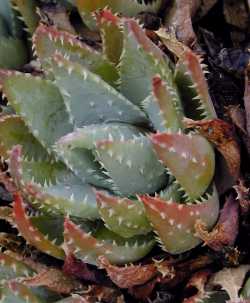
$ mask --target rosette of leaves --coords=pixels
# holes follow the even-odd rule
[[[208,92],[207,85],[199,58],[188,49],[184,51],[175,68],[166,56],[146,35],[143,30],[134,19],[120,19],[107,9],[96,14],[96,22],[102,36],[103,48],[99,53],[70,34],[42,24],[35,31],[32,42],[35,53],[43,69],[43,75],[39,77],[24,73],[1,70],[2,91],[15,114],[1,116],[0,125],[1,156],[6,159],[15,190],[12,212],[13,224],[28,244],[47,254],[59,259],[64,259],[65,255],[72,254],[87,263],[96,264],[99,256],[105,256],[112,264],[124,264],[142,259],[158,242],[163,249],[173,254],[188,251],[202,242],[195,234],[195,223],[199,218],[210,230],[216,222],[219,210],[219,201],[213,181],[215,166],[214,150],[208,141],[200,135],[184,128],[182,121],[185,116],[198,120],[214,118],[215,114]]]

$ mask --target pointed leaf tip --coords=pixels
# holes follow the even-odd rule
[[[190,199],[195,199],[201,196],[206,191],[214,176],[215,164],[215,158],[213,149],[206,139],[199,135],[187,135],[179,133],[178,134],[166,133],[159,133],[150,136],[154,149],[159,158],[170,171],[170,172],[176,179]]]
[[[151,227],[149,222],[146,217],[143,205],[140,201],[134,200],[129,199],[116,196],[112,196],[103,192],[97,191],[96,195],[99,212],[103,220],[108,227],[110,229],[121,236],[125,238],[129,238],[135,236],[135,235],[146,234],[151,231]]]
[[[210,229],[213,226],[217,219],[219,211],[219,202],[217,194],[214,188],[214,194],[208,198],[208,200],[199,204],[187,205],[174,202],[170,200],[168,202],[157,197],[152,197],[148,195],[140,196],[141,199],[144,204],[147,217],[151,221],[154,230],[159,238],[159,242],[162,244],[164,249],[169,252],[175,254],[182,253],[191,249],[196,246],[201,242],[199,238],[195,236],[195,224],[198,219],[202,218],[202,220],[206,221]]]

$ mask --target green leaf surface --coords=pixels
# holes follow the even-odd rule
[[[77,127],[95,123],[101,123],[105,121],[116,121],[125,122],[133,124],[139,124],[146,123],[146,118],[143,112],[137,107],[131,103],[114,89],[97,76],[90,72],[79,64],[68,61],[61,56],[56,55],[52,63],[52,68],[56,83],[60,90],[67,106]]]
[[[93,13],[98,10],[103,9],[106,7],[110,8],[113,12],[120,13],[126,16],[134,16],[143,11],[157,12],[160,7],[161,2],[160,0],[154,1],[152,4],[148,3],[146,5],[144,1],[122,0],[76,0],[76,4],[79,12],[83,20],[88,26],[91,29],[96,29],[96,22],[94,16],[93,18]]]
[[[120,23],[120,19],[116,16],[112,14],[113,13],[109,10],[105,9],[97,13],[96,12],[96,17],[99,29],[101,34],[103,47],[103,52],[106,57],[112,62],[116,65],[118,64],[120,59],[123,47],[123,36]]]
[[[40,187],[34,184],[28,184],[25,189],[32,203],[35,207],[40,209],[44,212],[51,213],[55,215],[61,215],[65,216],[69,215],[84,220],[88,219],[91,220],[99,218],[99,214],[97,208],[95,195],[90,185],[82,183],[78,178],[72,176],[57,184],[46,187]]]
[[[164,167],[159,162],[154,152],[150,142],[145,136],[140,138],[136,138],[132,140],[122,141],[111,140],[101,141],[97,144],[97,157],[107,171],[107,173],[112,179],[117,189],[117,191],[126,196],[142,193],[153,193],[162,188],[166,184],[167,180]]]
[[[178,134],[164,132],[166,133],[159,133],[151,136],[151,140],[155,151],[158,157],[166,167],[170,175],[174,176],[186,195],[187,199],[195,200],[201,196],[207,189],[213,179],[215,168],[215,157],[213,149],[209,142],[203,136],[189,134],[189,135],[178,133]]]
[[[106,256],[111,263],[120,264],[124,264],[138,260],[145,256],[151,250],[154,245],[154,240],[152,239],[152,235],[143,236],[139,236],[127,239],[122,238],[105,228],[101,228],[92,235],[87,233],[80,228],[68,219],[67,218],[64,225],[65,227],[64,235],[65,239],[65,244],[70,251],[74,251],[75,255],[79,258],[85,262],[92,264],[97,264],[97,258],[102,255]]]
[[[28,60],[26,48],[22,40],[10,37],[1,37],[0,42],[0,68],[15,69],[21,68],[22,66],[26,64]]]
[[[12,149],[16,145],[22,145],[23,157],[29,160],[34,159],[32,160],[37,160],[48,159],[48,154],[41,144],[39,142],[31,133],[28,128],[20,117],[15,115],[9,115],[0,117],[0,140],[1,144],[0,151],[1,155],[7,159],[7,152]]]
[[[35,48],[35,52],[39,58],[45,70],[49,71],[50,67],[49,60],[55,53],[59,53],[69,58],[71,61],[76,62],[84,66],[92,72],[98,75],[105,81],[116,88],[116,83],[119,77],[118,72],[115,66],[100,53],[83,42],[81,42],[78,38],[71,34],[63,31],[60,31],[51,26],[46,26],[41,24],[37,29],[33,37],[33,43]]]
[[[123,237],[128,238],[132,237],[136,235],[145,234],[149,233],[151,231],[151,227],[149,222],[145,214],[144,206],[140,201],[133,199],[122,198],[117,196],[112,196],[103,192],[98,191],[96,194],[97,198],[99,212],[105,224],[109,229]]]
[[[24,0],[26,1],[20,0],[11,0],[12,2],[12,7],[20,14],[19,18],[23,21],[28,30],[30,34],[33,34],[39,22],[39,17],[37,13],[37,4],[36,0]]]
[[[183,114],[179,97],[175,87],[170,81],[163,81],[160,76],[155,76],[152,82],[153,90],[152,94],[145,99],[142,104],[143,108],[148,115],[154,127],[158,131],[163,132],[167,130],[169,131],[176,132],[182,129],[182,124]]]
[[[143,100],[151,93],[151,85],[153,77],[157,74],[163,75],[166,78],[170,77],[170,70],[164,54],[146,35],[142,28],[138,24],[135,20],[129,19],[123,22],[123,26],[124,42],[123,40],[124,48],[119,65],[120,79],[121,77],[120,86],[120,90],[122,94],[135,104],[140,105]]]
[[[21,116],[32,133],[41,143],[45,147],[50,151],[52,146],[59,138],[73,130],[73,126],[69,121],[69,115],[66,109],[64,102],[60,93],[56,86],[49,81],[26,74],[22,74],[18,75],[12,75],[5,79],[3,87],[3,90],[8,99],[8,101],[13,107],[17,113]]]

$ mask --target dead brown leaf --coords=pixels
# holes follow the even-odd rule
[[[169,28],[174,27],[175,29],[177,38],[186,45],[191,46],[196,42],[196,36],[193,27],[192,22],[192,18],[197,15],[198,11],[200,16],[206,14],[209,10],[218,0],[209,0],[205,1],[197,0],[177,0],[172,2],[174,3],[171,8],[167,10],[167,14],[165,22],[165,26]]]
[[[245,81],[245,85],[244,102],[246,114],[246,127],[248,135],[250,136],[250,78],[248,74],[246,72]],[[250,65],[249,68],[250,70]]]
[[[216,149],[222,154],[226,161],[229,171],[232,176],[237,179],[239,177],[240,169],[240,164],[241,160],[240,155],[240,148],[238,143],[236,137],[233,126],[226,122],[220,119],[204,120],[196,121],[189,119],[185,118],[184,122],[187,128],[195,128],[212,143],[213,143]]]
[[[130,288],[135,286],[144,284],[153,278],[157,275],[157,269],[155,265],[154,264],[142,265],[133,265],[122,267],[111,265],[107,258],[103,256],[102,256],[98,258],[98,261],[100,268],[104,269],[107,271],[108,275],[113,282],[121,288]]]
[[[234,199],[232,195],[227,198],[222,210],[221,210],[219,219],[216,225],[211,232],[208,232],[205,224],[201,220],[197,220],[195,227],[197,236],[202,239],[207,246],[216,251],[221,251],[224,247],[229,246],[233,246],[237,237],[239,228],[239,224],[238,203]]]
[[[46,268],[48,269],[42,271],[36,275],[32,277],[22,279],[22,283],[23,283],[28,286],[34,287],[41,286],[45,286],[49,288],[49,289],[58,293],[65,294],[70,294],[76,290],[82,290],[83,287],[81,283],[76,280],[75,280],[64,274],[61,270],[54,268]]]
[[[84,297],[86,297],[89,301],[89,303],[103,302],[108,303],[117,303],[122,300],[122,295],[120,291],[114,288],[106,287],[99,285],[92,285],[94,286],[90,286],[88,290],[84,292]]]
[[[238,184],[234,186],[234,188],[237,194],[237,198],[235,199],[239,200],[240,208],[241,208],[241,212],[242,214],[246,214],[249,212],[250,208],[249,192],[249,188],[246,188],[242,179],[239,179]]]
[[[217,285],[221,286],[221,288],[227,292],[231,300],[230,302],[239,302],[239,298],[238,293],[242,286],[245,277],[250,268],[250,265],[242,265],[236,268],[225,268],[218,272],[213,275],[210,279],[208,285],[210,287],[219,286]]]
[[[184,299],[183,303],[194,303],[198,302],[203,299],[207,296],[207,294],[205,290],[205,286],[211,273],[210,271],[206,270],[204,271],[200,271],[194,274],[189,281],[186,286],[187,290],[189,288],[195,288],[197,289],[197,293],[194,295],[188,298]]]
[[[67,255],[64,261],[63,272],[67,275],[69,275],[73,277],[78,279],[82,279],[88,281],[96,283],[98,283],[97,272],[97,270],[92,269],[91,271],[89,267],[86,263],[84,263],[80,260],[76,259],[74,255],[72,254],[68,254],[70,255]]]
[[[245,113],[243,109],[238,105],[229,105],[226,110],[227,114],[230,118],[234,124],[242,133],[247,134],[246,128],[246,124]]]

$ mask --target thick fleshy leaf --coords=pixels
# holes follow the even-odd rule
[[[166,59],[163,53],[146,35],[142,28],[138,24],[135,20],[127,19],[123,21],[124,41],[124,47],[119,66],[121,82],[120,85],[120,92],[124,95],[132,102],[138,105],[151,93],[151,86],[152,78],[157,74],[159,74],[170,81],[170,70],[166,61]]]
[[[17,193],[14,195],[13,214],[14,217],[16,226],[17,226],[18,230],[28,243],[34,246],[41,251],[48,254],[60,259],[64,258],[64,253],[62,249],[48,240],[46,238],[32,223],[30,219],[25,212],[25,206],[23,202],[22,198],[20,194]]]
[[[21,145],[23,150],[23,157],[29,160],[34,159],[34,160],[45,159],[49,157],[46,151],[39,142],[30,132],[28,128],[20,117],[12,115],[10,116],[4,116],[0,118],[0,143],[1,141],[0,149],[0,153],[6,160],[7,156],[7,152],[12,149],[16,145]]]
[[[39,21],[39,17],[37,13],[37,2],[34,0],[25,0],[27,1],[19,0],[11,0],[12,4],[12,7],[20,14],[19,19],[21,19],[24,23],[27,28],[28,32],[31,34],[34,32],[37,26]]]
[[[98,191],[96,194],[99,212],[105,224],[108,228],[121,236],[125,238],[129,238],[135,236],[135,235],[146,234],[151,231],[151,227],[149,222],[145,214],[144,206],[140,201],[136,200],[131,200],[127,198],[123,198],[116,196],[112,196],[107,194],[103,192]]]
[[[135,137],[139,137],[144,131],[132,125],[123,123],[113,122],[111,123],[93,124],[79,128],[73,132],[61,138],[57,143],[58,148],[69,148],[67,149],[81,148],[91,150],[95,149],[98,141],[105,140],[112,138],[112,140],[127,140],[132,139]]]
[[[91,125],[80,128],[73,132],[61,138],[56,144],[56,150],[63,160],[80,179],[96,186],[112,189],[112,183],[107,176],[103,173],[100,165],[95,160],[92,150],[96,148],[96,143],[100,140],[106,140],[110,138],[120,140],[125,139],[123,140],[131,139],[135,136],[139,136],[141,132],[134,126],[123,123],[112,123],[106,124],[102,123],[102,124]]]
[[[125,98],[100,78],[92,73],[82,66],[80,64],[71,62],[59,55],[55,55],[51,64],[57,85],[60,89],[68,109],[71,113],[73,119],[77,127],[95,123],[101,123],[105,121],[116,121],[125,122],[133,124],[143,124],[147,122],[145,114],[137,107]]]
[[[215,161],[214,151],[208,141],[203,137],[199,135],[187,135],[179,133],[178,134],[166,133],[160,133],[151,136],[151,140],[156,153],[159,158],[169,171],[176,179],[186,194],[187,198],[196,199],[200,197],[207,189],[214,175]]]
[[[159,196],[161,199],[166,200],[171,200],[180,202],[182,199],[182,191],[180,187],[177,183],[173,181],[173,183],[169,184],[166,188],[161,191],[160,190]]]
[[[97,0],[93,1],[89,0],[76,0],[76,5],[81,16],[83,20],[88,26],[91,29],[96,29],[96,23],[93,14],[96,11],[108,7],[114,12],[120,13],[126,16],[134,16],[143,11],[157,12],[161,4],[161,0],[152,1],[148,1],[118,0]]]
[[[216,116],[215,110],[213,104],[209,95],[208,86],[205,78],[202,64],[200,58],[189,49],[185,49],[179,59],[178,64],[176,68],[176,75],[175,79],[183,102],[185,112],[188,117],[197,120],[204,118],[215,118]]]
[[[155,265],[154,264],[142,265],[134,265],[122,267],[118,267],[111,264],[110,263],[106,257],[102,256],[98,257],[98,262],[99,266],[107,271],[108,275],[113,282],[121,288],[130,288],[137,285],[141,285],[152,279],[153,277],[157,275],[157,269]]]
[[[73,252],[77,257],[85,262],[92,264],[97,264],[97,257],[104,255],[111,263],[124,264],[138,260],[145,256],[151,250],[154,245],[154,241],[150,235],[146,236],[139,236],[128,239],[124,239],[104,228],[99,229],[93,236],[90,234],[83,231],[83,230],[68,219],[65,219],[65,229],[64,233],[66,250],[66,254]]]
[[[57,215],[68,215],[79,218],[84,219],[91,219],[89,220],[97,219],[99,216],[97,208],[95,195],[92,189],[89,184],[83,184],[77,177],[71,177],[73,178],[66,179],[58,184],[49,186],[44,188],[31,183],[26,185],[24,190],[27,195],[31,199],[32,203],[35,207],[43,210],[43,212],[51,213]]]
[[[70,132],[73,130],[73,126],[69,121],[69,115],[66,110],[62,97],[56,86],[49,81],[47,81],[38,77],[34,77],[29,74],[22,74],[18,75],[12,75],[5,79],[3,87],[4,94],[7,96],[8,101],[13,107],[17,113],[21,116],[32,133],[42,144],[44,146],[50,150],[52,145],[61,137],[65,134]]]
[[[122,141],[108,140],[97,142],[97,157],[107,171],[107,173],[112,179],[117,189],[117,191],[126,196],[141,193],[153,193],[162,188],[163,188],[167,180],[163,167],[158,160],[154,152],[150,142],[146,137],[136,138],[132,140]]]
[[[59,182],[60,180],[64,180],[69,174],[68,170],[65,167],[62,162],[56,162],[52,160],[36,161],[27,161],[23,159],[22,154],[22,147],[19,145],[13,147],[9,153],[9,157],[8,161],[9,165],[9,171],[14,182],[16,186],[19,190],[23,191],[25,184],[31,181],[41,185],[55,184]]]
[[[3,68],[16,69],[20,68],[27,63],[28,59],[26,48],[22,40],[10,37],[1,37],[0,46],[0,68]]]
[[[101,54],[86,44],[82,42],[76,37],[68,32],[60,31],[51,26],[46,26],[41,24],[37,29],[33,37],[33,44],[35,48],[35,51],[45,69],[49,69],[48,58],[51,58],[54,53],[58,52],[65,56],[69,57],[71,61],[80,63],[81,64],[94,73],[98,75],[105,81],[113,86],[116,86],[116,83],[119,77],[117,69]]]
[[[107,177],[102,173],[100,164],[95,161],[95,157],[90,150],[79,148],[72,149],[64,148],[58,144],[56,148],[57,153],[61,159],[73,173],[81,179],[83,183],[89,183],[98,187],[110,188],[110,183]]]
[[[162,245],[163,249],[173,254],[178,254],[189,250],[198,245],[202,241],[197,237],[195,235],[195,224],[199,218],[211,229],[217,220],[219,212],[219,202],[215,187],[212,196],[207,196],[207,200],[199,204],[186,205],[177,203],[170,200],[169,201],[163,200],[157,197],[143,196],[140,197],[145,206],[146,214],[153,226],[154,231],[157,233],[158,239]]]
[[[171,130],[172,132],[176,132],[182,128],[182,121],[183,115],[180,102],[179,97],[175,89],[166,82],[162,80],[161,76],[154,76],[152,83],[153,89],[153,93],[148,97],[144,100],[142,104],[144,109],[148,115],[154,127],[158,131],[163,132],[167,130]]]
[[[111,11],[107,9],[104,9],[96,14],[96,17],[98,25],[102,38],[103,48],[103,52],[106,57],[112,62],[116,65],[118,64],[122,52],[123,46],[123,37],[120,22],[120,18],[115,15],[113,15]]]

